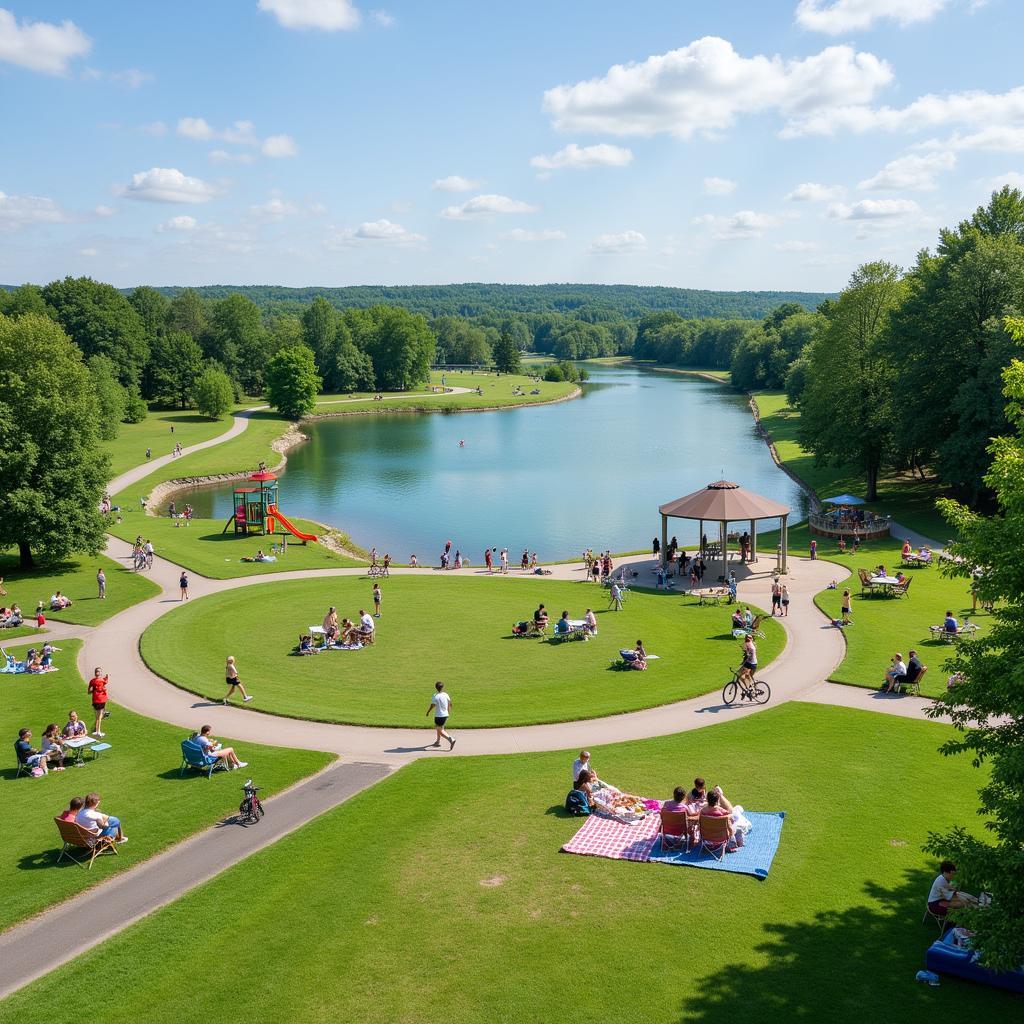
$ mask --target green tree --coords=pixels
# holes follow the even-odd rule
[[[498,343],[494,348],[493,361],[498,371],[511,374],[519,373],[521,369],[521,352],[511,331],[503,328]]]
[[[340,316],[337,310],[322,296],[317,296],[302,314],[302,337],[300,341],[313,351],[317,367],[326,384],[330,387],[331,367],[335,364],[338,348],[337,341]]]
[[[215,303],[210,315],[210,327],[205,339],[204,350],[207,357],[215,360],[251,394],[259,394],[263,386],[263,367],[266,361],[266,336],[259,309],[250,299],[235,293]]]
[[[431,328],[436,335],[436,358],[438,362],[450,365],[490,365],[492,358],[491,346],[488,342],[485,330],[460,317],[440,317],[432,323]]]
[[[0,316],[0,494],[0,547],[17,546],[23,570],[34,566],[34,554],[52,562],[80,552],[96,556],[104,547],[104,525],[98,509],[109,471],[109,459],[100,447],[98,424],[100,415],[92,379],[77,348],[51,318],[30,313],[15,319]]]
[[[301,319],[295,316],[287,315],[277,315],[269,319],[266,326],[267,336],[267,353],[268,357],[280,349],[303,343],[304,333]]]
[[[117,379],[117,368],[109,357],[96,355],[89,358],[87,365],[99,411],[98,428],[99,436],[104,440],[112,440],[117,437],[120,424],[124,418],[127,406],[128,395]]]
[[[143,321],[125,297],[111,285],[98,282],[86,277],[67,278],[46,285],[42,290],[43,297],[53,312],[53,316],[86,357],[97,355],[109,357],[115,363],[122,385],[138,384],[149,353]]]
[[[959,733],[941,748],[945,755],[969,754],[975,767],[985,764],[990,772],[978,795],[987,836],[980,839],[960,826],[930,836],[926,847],[938,856],[955,860],[965,891],[987,891],[993,896],[989,907],[951,911],[953,918],[973,931],[972,945],[984,965],[997,970],[1014,970],[1024,961],[1024,813],[1024,691],[1021,668],[1024,663],[1024,563],[1019,556],[1024,538],[1024,363],[1014,359],[1002,375],[1009,404],[1004,411],[1015,433],[995,439],[988,448],[993,460],[984,480],[996,495],[997,514],[986,518],[951,500],[939,504],[961,538],[950,550],[963,561],[949,563],[946,572],[971,579],[980,600],[995,602],[992,626],[977,639],[969,638],[957,645],[952,668],[962,674],[962,681],[942,694],[927,711],[933,717],[948,715]],[[1024,340],[1024,320],[1008,319],[1008,327],[1018,340]],[[975,566],[985,567],[980,578],[974,579]]]
[[[234,390],[231,380],[223,370],[214,366],[207,366],[198,377],[193,388],[193,395],[196,406],[201,413],[211,419],[221,419],[230,409],[234,402]]]
[[[194,388],[204,368],[204,359],[202,350],[198,344],[188,333],[181,331],[171,331],[156,340],[151,361],[152,395],[161,402],[184,409],[192,403]]]
[[[397,307],[377,306],[365,311],[349,311],[345,321],[350,325],[356,344],[370,355],[375,370],[377,388],[383,390],[410,390],[429,379],[429,369],[435,353],[435,338],[424,318]]]
[[[167,331],[181,331],[190,335],[196,341],[202,345],[209,329],[207,303],[195,289],[184,289],[173,298],[170,302],[167,314],[166,327]]]
[[[893,447],[893,404],[895,373],[884,344],[891,314],[904,298],[907,288],[898,268],[882,261],[863,265],[852,275],[848,287],[842,292],[826,325],[816,336],[808,352],[807,380],[801,404],[800,440],[804,447],[813,452],[818,465],[854,464],[860,467],[866,479],[866,500],[876,500],[879,471]]]
[[[146,334],[147,339],[150,344],[166,329],[170,304],[169,300],[160,292],[150,286],[137,286],[128,296],[128,301],[142,320]]]
[[[321,380],[316,371],[314,354],[307,346],[302,345],[279,350],[268,362],[266,368],[266,380],[267,398],[271,405],[289,419],[297,420],[313,411],[321,384]]]
[[[0,314],[15,318],[30,312],[46,316],[51,315],[51,311],[43,297],[42,291],[37,285],[29,284],[24,284],[8,292],[0,290]]]
[[[332,391],[345,392],[368,391],[375,388],[375,372],[370,356],[356,347],[351,341],[346,341],[336,352],[334,365],[331,369],[330,384],[325,381],[325,387],[329,387]]]

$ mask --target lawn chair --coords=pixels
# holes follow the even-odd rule
[[[81,867],[85,867],[88,859],[87,869],[91,870],[92,864],[96,857],[106,854],[118,854],[113,837],[96,834],[83,827],[74,821],[67,821],[59,818],[53,818],[64,844],[57,858],[58,865],[65,856]],[[76,849],[86,851],[87,855],[76,856],[72,851]]]
[[[938,925],[939,933],[941,937],[950,923],[946,913],[936,914],[926,903],[922,924],[928,923],[929,919]]]
[[[661,818],[659,833],[662,853],[681,849],[688,853],[697,840],[697,828],[699,816],[688,813],[684,810],[669,811],[662,807],[660,814]]]
[[[764,617],[763,615],[756,615],[749,626],[745,628],[746,634],[755,636],[760,639],[764,640],[765,636],[763,631],[760,627]]]
[[[862,595],[866,592],[873,592],[874,588],[874,584],[871,579],[870,575],[867,570],[863,568],[858,568],[858,574],[861,585],[861,591]]]
[[[920,685],[921,681],[928,670],[926,665],[913,681],[907,681],[905,677],[903,682],[901,683],[901,687],[905,693],[909,694],[912,692],[920,697]]]
[[[895,585],[890,588],[890,594],[895,597],[902,597],[907,595],[913,579],[907,578],[904,583]]]
[[[713,815],[701,814],[699,818],[700,844],[700,852],[708,852],[718,860],[722,860],[730,839],[730,820],[728,815],[715,816]]]
[[[183,760],[179,774],[180,778],[187,768],[193,768],[206,773],[208,779],[212,778],[212,773],[219,768],[226,771],[228,767],[225,759],[213,755],[207,754],[199,744],[189,738],[181,742],[181,748]]]

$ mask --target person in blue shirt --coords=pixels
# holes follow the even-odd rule
[[[556,624],[555,628],[555,632],[561,635],[568,634],[572,629],[569,619],[569,612],[565,610]]]
[[[947,610],[944,624],[944,628],[947,633],[954,634],[959,633],[959,624],[957,620],[954,616],[951,610]]]

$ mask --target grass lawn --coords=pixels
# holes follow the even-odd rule
[[[114,987],[120,1017],[172,1024],[202,1008],[225,1022],[286,1019],[391,1024],[599,1021],[603,1024],[660,1024],[816,1020],[860,1024],[868,1008],[902,1024],[933,1024],[938,1019],[1014,1019],[1021,1008],[1016,997],[945,977],[939,991],[913,982],[937,930],[921,924],[922,907],[937,866],[920,850],[928,832],[958,821],[978,830],[974,790],[983,778],[962,759],[940,759],[935,749],[948,733],[942,726],[837,708],[789,704],[762,714],[679,736],[592,750],[600,775],[639,794],[663,797],[699,772],[751,810],[786,810],[787,817],[771,873],[765,881],[724,872],[568,856],[558,851],[582,823],[561,811],[573,752],[479,758],[429,758],[417,762],[11,997],[0,1007],[0,1021],[25,1021],[43,1005],[56,1018],[80,1014],[82,994],[103,977]],[[880,812],[877,779],[925,775],[930,780],[893,814]]]
[[[968,580],[943,576],[937,566],[903,570],[913,581],[906,597],[897,599],[875,594],[862,596],[856,570],[885,564],[888,570],[895,571],[900,565],[899,548],[889,541],[884,549],[877,541],[868,552],[861,551],[855,556],[838,554],[829,539],[819,538],[819,555],[847,566],[855,574],[833,590],[826,590],[815,596],[816,603],[831,619],[840,617],[843,588],[851,590],[851,615],[854,625],[845,630],[847,656],[831,677],[834,681],[869,687],[881,686],[890,661],[898,650],[907,661],[909,649],[914,648],[929,670],[922,683],[922,693],[934,697],[945,691],[948,674],[943,668],[943,661],[954,652],[945,641],[932,639],[928,626],[942,623],[949,608],[961,623],[966,614],[984,630],[992,616],[979,609],[972,613]]]
[[[204,576],[218,579],[269,574],[281,571],[350,566],[366,564],[347,557],[338,555],[319,543],[303,544],[289,537],[287,554],[270,563],[246,563],[241,561],[242,556],[251,557],[261,548],[267,553],[274,538],[269,536],[238,537],[232,529],[224,533],[224,520],[193,519],[188,527],[174,526],[179,520],[147,515],[139,510],[134,509],[124,515],[124,521],[118,526],[112,526],[111,533],[130,542],[139,534],[151,540],[157,555]],[[297,518],[294,523],[298,529],[318,535],[324,531],[321,526]]]
[[[822,498],[844,493],[863,496],[865,488],[865,476],[857,467],[849,466],[836,467],[815,465],[814,456],[805,450],[797,441],[800,413],[789,407],[785,394],[781,392],[760,392],[755,395],[762,424],[776,446],[780,459]],[[873,511],[890,516],[901,524],[941,543],[945,542],[952,534],[952,529],[935,508],[935,499],[946,495],[934,480],[921,481],[908,475],[880,479],[878,486],[878,500],[870,505]]]
[[[229,417],[219,420],[211,420],[193,410],[161,410],[151,411],[145,421],[135,424],[121,423],[117,438],[103,443],[103,447],[111,457],[111,475],[116,476],[145,461],[145,450],[150,447],[154,458],[170,454],[176,442],[185,447],[206,441],[228,430],[232,424]]]
[[[580,582],[445,578],[426,570],[422,576],[395,576],[383,582],[383,613],[375,645],[357,652],[333,651],[304,658],[291,655],[300,631],[321,622],[330,604],[355,621],[360,607],[372,610],[371,581],[353,577],[287,582],[212,595],[161,617],[143,636],[140,650],[153,671],[203,696],[220,690],[225,656],[236,655],[243,680],[257,697],[255,708],[299,717],[372,725],[421,726],[435,679],[442,678],[454,696],[454,727],[526,724],[602,716],[667,703],[722,688],[739,660],[739,644],[731,637],[729,609],[699,606],[678,594],[632,592],[622,613],[608,612],[608,590]],[[541,600],[555,619],[567,608],[576,619],[591,605],[598,616],[599,635],[588,642],[553,643],[511,637],[512,623],[530,617]],[[614,671],[609,665],[620,647],[631,647],[641,637],[650,653],[661,655],[644,673]],[[759,652],[763,664],[778,654],[785,643],[781,627],[769,621]]]
[[[0,843],[0,929],[74,895],[120,871],[124,871],[188,835],[213,824],[239,804],[241,783],[238,773],[217,772],[209,782],[196,771],[179,779],[181,729],[139,716],[111,703],[105,738],[114,748],[81,769],[72,768],[40,778],[23,776],[15,781],[12,747],[7,746],[7,767],[3,768],[5,806],[10,826],[4,829]],[[0,732],[12,743],[21,727],[33,729],[33,746],[39,747],[44,728],[51,721],[63,726],[72,707],[92,726],[92,710],[76,662],[80,641],[63,641],[55,661],[60,671],[42,676],[3,676],[4,699],[0,704]],[[119,856],[98,861],[89,873],[64,860],[60,867],[53,866],[61,845],[52,818],[66,807],[71,795],[83,795],[90,790],[102,794],[104,810],[121,818],[131,842],[119,848]],[[245,744],[238,750],[259,774],[259,784],[275,792],[330,763],[330,755]],[[208,721],[216,724],[216,708],[196,711],[196,728]],[[111,669],[111,696],[132,682]]]
[[[72,561],[24,572],[19,569],[17,555],[0,553],[0,572],[9,595],[1,600],[6,604],[18,603],[26,616],[33,615],[39,599],[45,603],[47,619],[86,625],[96,625],[117,613],[158,593],[159,588],[141,574],[137,574],[105,556]],[[72,607],[62,612],[49,612],[49,598],[58,589],[73,601]],[[100,566],[104,568],[107,584],[105,601],[98,598],[96,574]],[[0,632],[0,639],[12,634]]]

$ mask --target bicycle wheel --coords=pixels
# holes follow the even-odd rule
[[[753,685],[752,690],[752,698],[755,703],[760,704],[765,704],[770,700],[771,692],[769,685],[761,680],[756,680]]]
[[[734,679],[725,685],[722,692],[722,700],[725,705],[730,706],[736,701],[739,689],[737,682]]]

